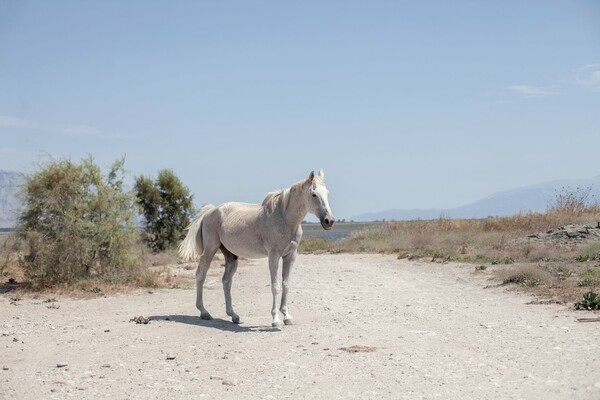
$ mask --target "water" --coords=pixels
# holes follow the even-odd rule
[[[324,230],[319,223],[302,223],[303,233],[303,237],[318,238],[326,240],[330,242],[335,242],[340,241],[348,237],[353,233],[361,230],[370,228],[378,224],[373,222],[365,223],[338,223],[340,222],[334,224],[333,228],[328,231]]]

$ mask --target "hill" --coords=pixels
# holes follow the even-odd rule
[[[544,211],[560,190],[564,188],[571,190],[578,188],[591,188],[591,196],[596,200],[600,200],[600,175],[590,179],[570,180],[558,180],[519,188],[496,193],[470,204],[456,208],[444,209],[422,209],[404,210],[398,209],[362,214],[353,218],[354,221],[398,220],[435,219],[443,216],[449,218],[484,218],[490,216],[507,216],[516,214],[520,212],[535,211],[539,212]]]

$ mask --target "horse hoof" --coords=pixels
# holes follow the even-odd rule
[[[233,317],[232,318],[232,322],[235,324],[241,324],[241,321],[239,316],[235,316]]]
[[[206,313],[207,314],[201,314],[201,316],[200,316],[202,320],[212,320],[213,318],[210,314]]]
[[[294,325],[294,323],[293,319],[289,318],[290,319],[284,319],[284,323],[286,326],[293,325]]]
[[[275,321],[272,323],[272,327],[275,328],[281,329],[283,327],[283,323],[282,325],[281,321]]]

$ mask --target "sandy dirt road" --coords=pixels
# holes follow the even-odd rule
[[[161,290],[86,300],[58,299],[58,303],[45,303],[27,298],[10,305],[10,293],[0,295],[0,399],[155,399],[269,399],[280,398],[311,399],[600,399],[600,323],[577,323],[576,318],[591,315],[572,311],[558,305],[526,305],[532,299],[500,287],[484,288],[490,284],[486,275],[473,273],[473,266],[445,265],[398,260],[392,256],[339,254],[335,255],[300,255],[292,274],[290,309],[297,323],[279,330],[271,328],[269,275],[266,260],[249,261],[239,269],[234,281],[233,300],[244,324],[234,326],[225,314],[220,278],[223,268],[216,263],[210,270],[204,300],[215,321],[201,321],[194,306],[194,289]],[[129,321],[140,314],[153,319],[147,326]]]

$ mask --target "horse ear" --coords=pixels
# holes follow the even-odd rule
[[[315,177],[314,171],[311,171],[308,178],[308,182],[312,182],[314,179],[314,175]]]
[[[319,172],[319,177],[324,180],[325,178],[324,172],[322,168],[321,168]]]

